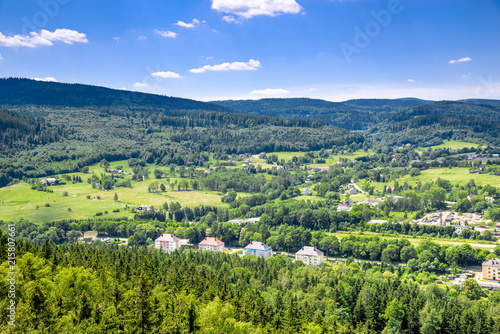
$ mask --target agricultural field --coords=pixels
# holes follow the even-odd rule
[[[444,144],[437,145],[432,147],[433,150],[441,149],[445,149],[458,150],[458,149],[474,147],[478,146],[478,144],[468,142],[464,142],[451,140],[446,140],[442,143]]]

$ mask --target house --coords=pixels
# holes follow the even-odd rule
[[[58,183],[58,180],[55,178],[44,178],[41,182],[45,184],[52,183]]]
[[[172,252],[180,247],[180,239],[174,235],[172,234],[163,234],[155,240],[155,248],[164,250],[164,251],[168,252]]]
[[[246,158],[248,159],[245,159],[246,164],[247,163],[251,163],[252,162],[250,158]]]
[[[307,265],[313,265],[318,266],[322,264],[323,262],[323,252],[319,250],[315,247],[309,246],[303,246],[299,251],[295,253],[296,259],[297,260],[301,260]]]
[[[224,250],[224,242],[214,237],[206,237],[204,240],[199,243],[199,249],[202,250],[214,251],[223,252]]]
[[[245,154],[239,154],[239,158],[244,158],[245,156]]]
[[[357,190],[354,188],[352,188],[347,192],[352,195],[357,194]]]
[[[266,258],[268,258],[272,256],[272,248],[269,246],[261,242],[255,241],[253,241],[245,247],[243,251],[243,255],[255,255],[259,257]]]
[[[307,195],[312,193],[310,189],[306,188],[305,190],[304,188],[304,194],[306,194]]]
[[[395,191],[395,187],[386,186],[385,190],[387,191],[385,192],[391,192],[391,193]]]
[[[383,203],[383,199],[370,199],[366,202],[369,202],[367,203],[374,206],[378,206],[382,201]]]
[[[277,168],[277,170],[281,170],[285,168],[284,167],[280,165],[278,165]]]
[[[499,280],[500,278],[500,260],[498,259],[494,259],[490,260],[486,260],[486,261],[482,263],[482,279],[489,280]]]
[[[470,200],[476,197],[476,195],[470,195],[466,198],[469,200]]]
[[[330,168],[329,167],[325,167],[320,170],[324,172],[329,172]]]
[[[209,168],[204,171],[205,174],[209,174],[213,173],[214,170],[211,168]]]
[[[453,233],[459,234],[463,231],[464,227],[465,229],[466,227],[462,225],[459,225],[455,226],[455,232]]]
[[[339,204],[337,208],[337,211],[349,211],[350,209],[349,205],[344,203],[343,204]]]
[[[243,164],[242,167],[244,169],[248,168],[250,166],[247,164]]]
[[[491,204],[496,200],[492,197],[485,197],[485,200],[489,202]]]
[[[354,201],[350,198],[349,198],[345,201],[345,205],[346,204],[350,207],[354,205]]]
[[[142,205],[140,206],[135,208],[136,211],[153,211],[154,209],[154,207],[150,205]]]
[[[123,174],[123,170],[115,169],[109,169],[108,172],[110,173]]]

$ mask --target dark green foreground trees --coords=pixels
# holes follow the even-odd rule
[[[16,327],[7,325],[6,239],[4,234],[1,239],[0,292],[0,327],[2,333],[260,333],[482,333],[500,333],[500,293],[491,293],[486,299],[483,291],[478,290],[475,281],[467,282],[462,290],[452,286],[442,289],[436,285],[421,286],[398,271],[362,270],[355,262],[347,266],[339,263],[318,268],[306,267],[281,256],[275,256],[266,260],[195,251],[187,251],[170,255],[154,250],[121,247],[84,245],[36,246],[21,241],[17,246]]]

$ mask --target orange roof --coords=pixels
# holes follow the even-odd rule
[[[214,246],[222,245],[225,243],[220,240],[216,238],[212,237],[206,237],[204,240],[199,243],[199,245],[203,245]]]

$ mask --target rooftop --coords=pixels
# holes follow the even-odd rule
[[[162,235],[155,240],[155,241],[159,241],[172,242],[179,241],[180,239],[174,235],[172,234],[162,234]]]
[[[317,256],[322,256],[323,254],[323,252],[319,250],[315,247],[309,246],[304,246],[295,254],[298,255]]]
[[[255,241],[253,241],[245,247],[245,249],[249,249],[264,250],[264,251],[267,250],[271,249],[271,247],[261,242]]]
[[[491,260],[487,260],[481,264],[484,266],[489,266],[500,267],[500,259],[495,259]]]
[[[214,237],[206,237],[204,240],[199,243],[199,245],[217,246],[225,244],[222,241]]]

